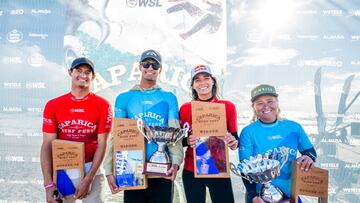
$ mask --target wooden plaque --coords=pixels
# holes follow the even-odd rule
[[[80,178],[82,179],[84,176],[85,168],[84,170],[85,154],[84,143],[64,140],[55,139],[57,140],[52,141],[52,149],[53,171],[53,179],[55,184],[57,182],[56,177],[57,179],[56,172],[57,170],[74,169],[80,169]]]
[[[293,203],[298,203],[298,195],[302,195],[318,197],[319,202],[327,203],[328,199],[328,172],[327,170],[315,167],[307,172],[302,170],[300,165],[295,161],[293,161],[292,164],[291,188],[291,198]]]
[[[204,137],[213,136],[223,136],[227,134],[226,115],[225,108],[225,104],[205,102],[195,101],[191,101],[192,115],[192,131],[194,136]]]
[[[137,120],[132,119],[120,118],[114,118],[114,128],[113,132],[114,142],[114,167],[113,169],[116,182],[120,189],[125,190],[130,190],[147,189],[147,178],[143,173],[144,169],[145,151],[145,147],[144,136],[140,132],[137,126]]]
[[[224,104],[194,101],[193,101],[191,102],[192,112],[192,127],[193,135],[199,137],[199,141],[194,149],[194,164],[195,170],[194,172],[195,178],[230,178],[230,166],[228,152],[228,147],[224,141],[224,137],[227,133],[225,105]]]

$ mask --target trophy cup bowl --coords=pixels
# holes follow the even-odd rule
[[[148,142],[157,143],[157,150],[152,154],[150,158],[145,164],[145,169],[144,174],[153,174],[157,175],[164,176],[171,165],[171,158],[166,150],[167,145],[172,144],[174,145],[185,136],[186,136],[189,129],[189,124],[185,122],[184,128],[165,127],[157,126],[145,126],[143,121],[140,118],[137,123],[138,129],[147,140]],[[145,132],[146,133],[141,129],[145,128]]]
[[[261,155],[259,154],[255,157],[250,156],[249,160],[244,160],[236,167],[232,164],[231,168],[233,173],[246,179],[251,183],[258,183],[262,184],[260,192],[260,197],[267,203],[287,202],[285,196],[281,190],[277,187],[271,184],[271,181],[278,177],[280,175],[280,171],[287,161],[288,157],[289,149],[284,147],[283,146],[280,153],[271,155],[267,154]]]

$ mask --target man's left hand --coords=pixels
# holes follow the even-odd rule
[[[172,164],[172,165],[169,170],[168,170],[166,174],[168,176],[163,177],[166,179],[170,179],[168,180],[174,181],[176,177],[177,173],[178,169],[179,171],[179,166],[176,164]]]

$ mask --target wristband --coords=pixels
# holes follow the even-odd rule
[[[43,186],[45,187],[43,188],[47,189],[52,188],[56,186],[55,183],[52,182]]]

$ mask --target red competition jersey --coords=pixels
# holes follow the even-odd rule
[[[57,139],[76,141],[85,143],[85,162],[92,162],[98,143],[97,138],[97,134],[107,133],[111,131],[112,123],[112,110],[109,102],[93,93],[90,93],[85,97],[81,99],[77,99],[70,93],[64,95],[51,100],[45,106],[43,117],[43,124],[42,128],[44,133],[57,133]]]
[[[237,132],[237,115],[235,106],[232,102],[224,100],[220,100],[214,97],[214,98],[209,101],[209,102],[216,103],[221,103],[225,104],[227,127],[228,132],[232,133]],[[192,117],[191,102],[185,102],[180,108],[179,115],[180,113],[180,120],[181,128],[187,121],[191,127],[192,123]],[[194,159],[193,148],[189,147],[188,147],[186,151],[184,169],[195,172],[194,171]],[[192,130],[189,131],[192,132]]]

